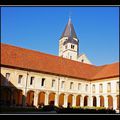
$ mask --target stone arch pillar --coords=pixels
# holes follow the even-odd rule
[[[117,110],[117,96],[115,94],[113,97],[113,109]]]
[[[81,95],[80,100],[80,106],[83,107],[84,105],[84,96]]]
[[[45,105],[46,105],[50,104],[48,103],[49,99],[49,92],[47,90],[45,93]]]
[[[73,99],[72,106],[76,106],[76,95],[72,95],[72,101]]]
[[[35,91],[34,94],[34,106],[38,107],[38,91]]]
[[[117,95],[117,110],[120,110],[120,95]]]
[[[62,106],[67,107],[68,101],[68,94],[64,94],[64,105]]]
[[[59,100],[58,102],[59,99],[59,94],[57,93],[55,93],[55,106],[59,106],[58,105]]]
[[[104,105],[107,109],[108,107],[108,97],[106,96],[104,96],[104,102],[105,100]]]

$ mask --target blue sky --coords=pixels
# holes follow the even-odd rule
[[[79,52],[80,54],[85,53],[93,64],[97,65],[101,65],[108,64],[119,61],[119,8],[117,7],[2,7],[1,12],[1,42],[29,49],[35,50],[46,53],[56,55],[58,55],[58,46],[59,40],[69,19],[69,14],[71,14],[72,23],[73,23],[77,36],[79,40]]]

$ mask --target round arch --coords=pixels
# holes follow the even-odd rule
[[[88,96],[85,96],[84,99],[84,106],[88,106]]]
[[[49,103],[50,105],[54,105],[55,103],[55,93],[50,93],[49,96]]]
[[[113,97],[110,95],[108,95],[108,108],[111,109],[113,108]]]
[[[66,94],[62,93],[59,95],[59,106],[63,106],[64,104],[64,95]]]
[[[100,107],[104,107],[104,98],[101,94],[100,99]]]
[[[34,102],[34,91],[31,91],[31,90],[27,92],[27,103],[26,101],[27,105],[28,106],[33,106]]]
[[[97,100],[96,96],[93,96],[93,106],[97,106]]]
[[[68,107],[72,107],[73,101],[73,95],[71,93],[68,97]]]
[[[39,93],[38,98],[38,105],[41,105],[39,106],[44,105],[45,105],[45,91],[44,93],[43,91]]]

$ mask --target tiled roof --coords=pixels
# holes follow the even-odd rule
[[[21,69],[29,70],[38,72],[42,72],[46,73],[59,75],[66,76],[83,79],[90,80],[105,78],[110,77],[119,76],[119,63],[114,63],[109,65],[101,66],[96,66],[83,63],[75,61],[60,57],[48,54],[42,53],[37,51],[25,49],[23,48],[17,47],[10,45],[1,43],[1,66],[6,66],[13,67]]]
[[[92,79],[99,79],[104,77],[105,78],[117,76],[120,76],[119,67],[119,62],[117,62],[115,63],[102,66],[100,66],[98,67],[99,71],[99,72],[92,77]]]

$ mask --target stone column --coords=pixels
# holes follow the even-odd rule
[[[83,107],[84,105],[84,96],[81,95],[80,98],[80,106]]]
[[[92,106],[94,105],[90,103],[94,100],[93,99],[91,96],[88,96],[88,105],[86,106]]]
[[[73,103],[72,101],[72,106],[76,106],[76,95],[73,95],[72,97]]]
[[[58,106],[58,97],[59,97],[57,92],[55,95],[55,106]]]
[[[100,107],[100,96],[96,96],[97,100],[96,103],[97,101],[97,107]]]
[[[45,105],[46,105],[50,104],[48,103],[49,97],[49,92],[46,92],[45,95]]]
[[[104,97],[104,105],[107,109],[108,107],[108,96],[106,94]]]
[[[34,94],[34,106],[38,107],[38,91],[35,91]]]
[[[68,95],[66,93],[64,96],[64,103],[63,107],[67,107]]]
[[[115,95],[111,97],[113,97],[113,109],[115,109],[116,111],[117,107],[117,96]]]
[[[93,96],[89,96],[88,102],[89,100],[89,105],[87,106],[93,107]]]

